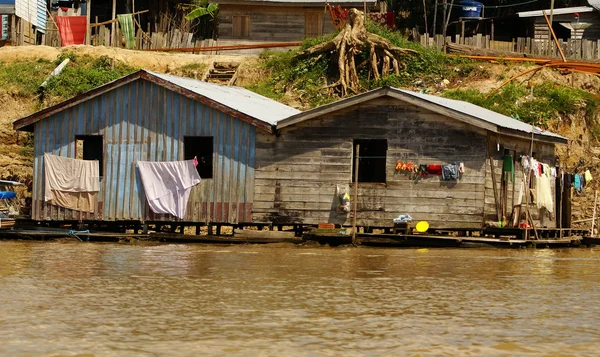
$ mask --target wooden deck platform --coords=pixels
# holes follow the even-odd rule
[[[57,229],[46,228],[38,230],[28,229],[6,229],[0,230],[0,240],[28,240],[43,241],[63,239],[76,239],[88,242],[121,242],[140,241],[174,243],[198,243],[221,244],[257,244],[280,243],[301,243],[302,239],[294,236],[293,232],[272,232],[264,231],[264,234],[260,234],[259,231],[249,231],[249,233],[244,233],[233,235],[192,235],[173,233],[128,234],[124,233],[102,232],[71,231],[63,229]]]
[[[312,231],[307,233],[302,237],[295,237],[293,232],[277,231],[236,230],[234,235],[192,235],[177,233],[164,233],[160,232],[145,234],[134,234],[105,232],[71,231],[63,229],[43,228],[39,229],[0,229],[0,240],[31,240],[42,241],[64,239],[76,239],[85,242],[131,242],[136,241],[176,243],[235,244],[301,243],[309,241],[314,241],[324,244],[335,246],[352,244],[352,236],[348,234],[341,234],[337,232],[324,232]],[[499,237],[466,235],[455,231],[454,235],[448,234],[390,234],[358,233],[356,243],[360,245],[371,246],[408,247],[492,247],[512,248],[531,247],[541,248],[564,247],[574,247],[582,245],[595,245],[600,244],[600,238],[595,238],[583,235],[576,235],[579,231],[572,230],[570,236],[561,238],[533,239],[528,240],[519,238],[520,233],[509,235],[512,231],[493,231],[498,233]]]
[[[533,247],[541,248],[562,247],[573,247],[580,246],[584,235],[587,231],[563,229],[562,238],[559,230],[544,229],[538,231],[539,239],[523,239],[524,233],[517,229],[504,229],[482,230],[480,236],[476,236],[462,232],[457,232],[453,235],[449,234],[385,234],[357,233],[356,244],[372,246],[419,247],[501,247],[510,248]],[[352,244],[352,236],[348,234],[312,231],[303,236],[304,240],[317,242],[334,246]]]

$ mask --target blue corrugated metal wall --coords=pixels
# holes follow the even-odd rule
[[[33,202],[33,220],[142,220],[146,221],[165,220],[175,220],[173,216],[153,214],[148,208],[135,164],[136,160],[153,161],[166,161],[183,160],[183,136],[214,136],[213,179],[205,179],[193,189],[184,221],[233,223],[250,222],[253,198],[255,141],[256,134],[254,126],[145,80],[138,80],[86,101],[35,123],[35,148]],[[44,201],[43,153],[49,153],[75,159],[75,135],[103,135],[104,145],[104,173],[95,214],[80,213],[52,205],[46,205]]]

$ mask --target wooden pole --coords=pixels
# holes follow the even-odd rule
[[[552,27],[551,23],[546,14],[545,10],[542,10],[542,12],[546,21],[552,36],[561,56],[563,62],[567,62],[566,58],[558,40],[552,28]]]
[[[113,24],[119,21],[117,20],[119,19],[111,19],[113,20],[109,20],[92,25],[92,27],[95,27],[109,24]],[[144,10],[133,13],[131,14],[133,15],[137,15],[149,12],[149,10]]]
[[[354,184],[354,204],[353,225],[353,229],[352,244],[356,244],[357,228],[357,213],[358,193],[359,163],[360,145],[356,145],[355,151],[356,155],[355,161]]]
[[[86,20],[87,25],[86,32],[86,45],[90,45],[91,43],[91,26],[90,28],[91,22],[91,12],[92,0],[88,0],[87,2],[86,11],[87,9]]]
[[[591,225],[591,235],[594,236],[595,223],[596,219],[596,210],[597,204],[598,192],[599,191],[595,190],[595,196],[594,203],[592,220]]]
[[[109,46],[115,46],[116,44],[115,21],[113,21],[111,24],[111,45]],[[113,20],[117,19],[116,18],[116,0],[113,0],[112,12],[112,16],[111,19]]]
[[[529,189],[529,184],[531,180],[531,172],[534,168],[530,167],[530,169],[528,173],[524,191],[526,192],[526,216],[533,229],[536,240],[539,239],[536,227],[530,213],[529,208],[529,198],[530,194]],[[531,158],[533,154],[534,136],[534,128],[532,124],[531,129],[532,131],[530,147],[529,158]],[[526,236],[528,239],[528,228],[526,228]]]
[[[433,19],[432,24],[432,35],[435,36],[437,24],[436,25],[437,20],[437,16],[438,6],[439,0],[435,0],[434,11]],[[426,10],[425,8],[425,18],[427,24]],[[424,8],[425,6],[425,0],[424,1]]]
[[[429,31],[427,25],[427,4],[425,0],[423,0],[423,16],[425,19],[425,33],[429,35]]]

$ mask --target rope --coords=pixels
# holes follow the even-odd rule
[[[89,230],[81,231],[71,230],[67,232],[68,236],[71,236],[76,238],[80,241],[83,242],[83,240],[76,235],[78,234],[86,233],[88,234],[90,233]],[[87,241],[89,241],[89,235],[86,240]]]

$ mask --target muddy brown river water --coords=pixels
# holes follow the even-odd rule
[[[600,356],[600,249],[588,248],[556,250],[324,248],[287,245],[266,246],[154,245],[67,243],[0,242],[0,356],[467,356]]]

